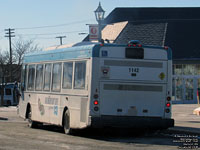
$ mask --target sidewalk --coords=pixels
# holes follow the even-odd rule
[[[197,134],[200,135],[200,116],[195,115],[193,114],[193,110],[197,108],[199,106],[196,104],[173,104],[172,107],[172,117],[175,121],[175,126],[174,128],[170,128],[169,130],[179,132],[185,132],[193,134]]]

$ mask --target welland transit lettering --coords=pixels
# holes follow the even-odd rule
[[[45,104],[58,105],[58,98],[54,98],[46,97],[45,100]]]

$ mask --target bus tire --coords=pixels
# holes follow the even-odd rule
[[[32,117],[32,112],[31,107],[29,107],[27,119],[28,119],[28,127],[32,128],[36,128],[38,126],[37,122],[36,122],[31,119]]]
[[[70,135],[68,134],[72,134],[72,129],[70,127],[70,117],[69,110],[66,110],[63,117],[63,125],[64,133]]]

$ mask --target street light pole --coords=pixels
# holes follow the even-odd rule
[[[98,25],[98,30],[99,32],[98,36],[98,40],[100,43],[102,38],[101,27],[101,20],[99,20]]]
[[[94,11],[96,19],[98,23],[98,28],[99,32],[98,37],[98,41],[101,42],[102,37],[101,32],[101,28],[102,22],[104,19],[104,17],[105,11],[102,9],[100,1],[99,4],[98,8]]]

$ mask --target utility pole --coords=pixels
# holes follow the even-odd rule
[[[60,40],[60,45],[62,45],[62,39],[67,37],[65,36],[59,36],[55,38],[59,38]]]
[[[16,29],[12,29],[8,28],[10,29],[5,29],[6,33],[5,32],[6,35],[4,36],[9,38],[9,42],[10,56],[10,82],[12,82],[12,49],[11,38],[16,36],[11,34],[15,33],[11,31],[14,31]]]

